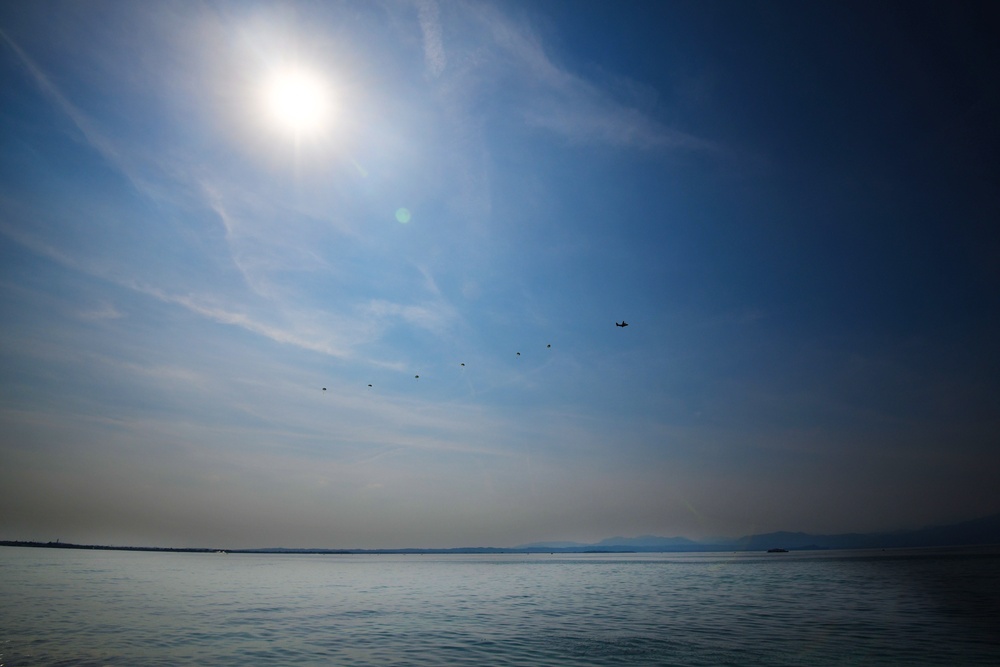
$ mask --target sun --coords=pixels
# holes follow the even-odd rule
[[[265,109],[270,120],[279,128],[300,137],[321,132],[330,121],[332,101],[329,87],[319,75],[300,67],[292,67],[273,72],[265,83],[263,91]]]

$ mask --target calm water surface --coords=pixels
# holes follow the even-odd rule
[[[0,547],[0,666],[43,665],[905,665],[999,665],[1000,658],[1000,550],[703,554],[398,556],[228,555],[82,551]]]

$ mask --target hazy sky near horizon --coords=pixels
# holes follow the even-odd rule
[[[415,2],[21,2],[0,6],[0,538],[174,546],[371,548],[494,545],[649,534],[707,537],[785,529],[828,533],[902,528],[967,519],[1000,511],[1000,81],[996,16],[989,3],[713,2]],[[267,103],[270,83],[294,70],[313,76],[326,107],[311,127],[293,126]]]

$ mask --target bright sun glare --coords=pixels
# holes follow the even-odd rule
[[[273,73],[265,85],[265,104],[270,117],[278,126],[299,136],[305,134],[312,134],[321,130],[329,120],[331,103],[329,90],[321,78],[316,75],[301,69],[288,69]]]

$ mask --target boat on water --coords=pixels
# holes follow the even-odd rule
[[[788,550],[783,548],[771,548],[767,550],[767,553],[788,553]]]

